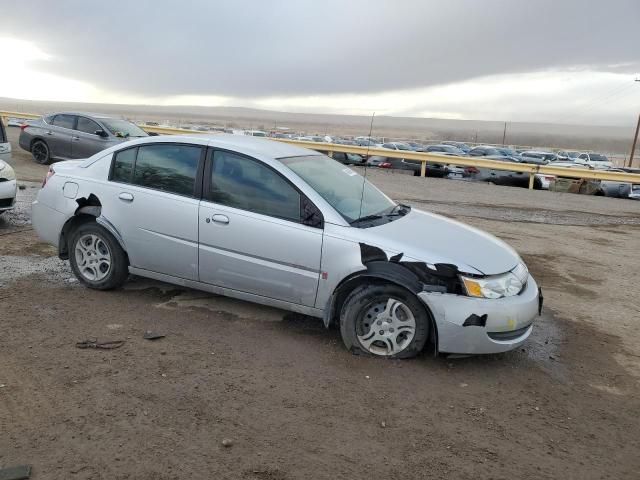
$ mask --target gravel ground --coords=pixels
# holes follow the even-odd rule
[[[52,248],[39,242],[28,223],[30,202],[38,186],[25,182],[16,211],[0,218],[0,465],[33,464],[33,479],[175,479],[422,478],[636,479],[640,470],[640,395],[640,340],[636,324],[640,300],[630,282],[640,269],[640,204],[629,201],[536,191],[440,179],[422,179],[369,170],[368,177],[392,197],[482,228],[512,244],[520,252],[544,290],[546,308],[525,348],[506,354],[455,359],[425,355],[412,361],[390,361],[352,356],[343,349],[338,332],[325,330],[316,319],[134,277],[121,291],[97,292],[80,287]],[[124,347],[113,351],[79,350],[73,344],[90,337],[125,340]],[[13,155],[20,178],[37,180],[25,155]],[[167,337],[151,343],[141,337],[146,329],[165,333]]]

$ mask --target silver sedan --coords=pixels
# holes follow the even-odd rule
[[[538,286],[518,254],[503,242],[490,235],[450,219],[396,203],[354,171],[324,155],[284,143],[245,136],[219,135],[211,136],[152,137],[126,142],[101,152],[84,161],[65,161],[52,166],[33,206],[33,224],[41,239],[57,247],[61,258],[68,259],[77,278],[89,288],[110,289],[122,286],[130,273],[323,318],[324,325],[339,327],[345,346],[352,352],[398,358],[415,356],[430,342],[438,351],[464,354],[505,352],[522,344],[530,334],[541,304]]]

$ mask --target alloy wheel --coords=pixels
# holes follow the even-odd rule
[[[364,309],[364,314],[358,319],[357,330],[357,337],[362,347],[372,354],[383,356],[395,355],[403,351],[413,340],[416,330],[416,320],[410,308],[402,302],[394,298],[389,298],[385,301],[377,300]]]
[[[75,257],[77,266],[80,273],[85,279],[95,282],[102,280],[108,275],[111,269],[111,253],[106,242],[98,236],[94,234],[85,234],[78,239],[75,248]]]

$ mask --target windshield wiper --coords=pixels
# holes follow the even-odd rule
[[[365,221],[381,219],[383,218],[383,216],[379,214],[372,214],[374,215],[369,215],[362,217],[356,219],[350,222],[350,225],[352,225]]]

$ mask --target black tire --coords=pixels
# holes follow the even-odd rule
[[[88,222],[82,224],[72,232],[68,246],[70,264],[74,274],[79,281],[90,288],[101,290],[115,289],[123,285],[128,277],[128,258],[125,252],[115,238],[102,226],[94,222]],[[103,252],[108,252],[110,260],[108,269],[104,268],[105,263],[100,263],[96,266],[85,266],[91,254],[78,254],[76,250],[79,242],[84,241],[90,236],[96,237],[99,241],[94,242],[99,245],[94,249]],[[92,270],[99,273],[95,278],[89,278],[87,271]],[[85,260],[79,259],[77,255],[82,255]],[[103,278],[97,277],[104,274]]]
[[[35,162],[39,164],[45,165],[49,165],[51,162],[51,156],[49,147],[47,143],[43,140],[35,140],[31,146],[31,150],[32,156]]]
[[[382,356],[386,358],[410,358],[419,354],[423,349],[429,336],[431,321],[431,316],[418,298],[409,291],[394,284],[371,284],[355,288],[347,297],[342,307],[340,315],[340,330],[343,341],[347,349],[355,354]],[[386,304],[389,299],[397,300],[410,310],[415,322],[415,328],[413,338],[404,345],[400,352],[389,354],[385,354],[373,351],[362,344],[359,337],[366,336],[366,328],[374,328],[366,323],[370,316],[371,309],[378,304]],[[400,338],[401,332],[397,331],[396,338]]]

